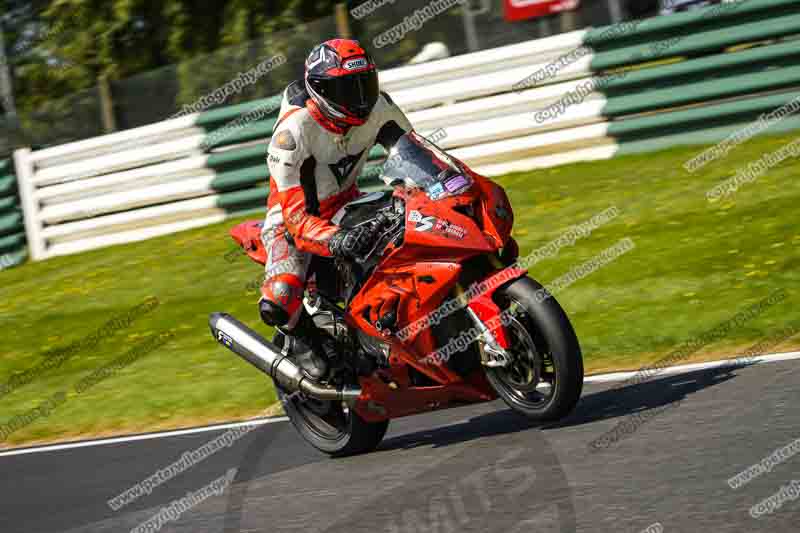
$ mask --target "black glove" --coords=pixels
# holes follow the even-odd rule
[[[332,236],[328,245],[331,254],[336,257],[349,258],[358,258],[371,248],[372,244],[372,231],[363,226],[347,229],[341,229]]]

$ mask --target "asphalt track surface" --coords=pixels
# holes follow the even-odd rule
[[[632,387],[616,383],[588,384],[576,412],[558,425],[538,426],[520,418],[499,402],[458,408],[394,421],[378,452],[332,461],[303,442],[288,422],[266,424],[117,512],[106,501],[223,432],[219,431],[0,458],[0,533],[128,532],[155,515],[161,508],[236,468],[235,482],[222,494],[213,496],[160,527],[162,532],[386,532],[390,533],[489,532],[634,532],[649,531],[702,532],[797,531],[800,524],[800,499],[784,501],[780,508],[755,520],[748,514],[751,507],[800,476],[800,453],[734,491],[726,480],[800,437],[800,407],[798,403],[800,361],[701,370],[658,378]],[[589,445],[621,423],[636,430],[596,449]],[[643,425],[630,424],[642,412]]]

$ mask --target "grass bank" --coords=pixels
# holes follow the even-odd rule
[[[597,271],[569,285],[556,295],[573,321],[584,351],[587,372],[635,368],[661,357],[780,288],[787,297],[690,356],[686,361],[734,354],[800,321],[794,305],[800,280],[800,161],[791,158],[722,200],[708,202],[706,192],[750,162],[794,140],[793,135],[755,139],[692,175],[683,169],[683,163],[701,150],[695,147],[509,175],[498,180],[508,189],[516,214],[515,235],[524,254],[559,237],[570,228],[613,206],[619,210],[616,218],[531,268],[531,275],[546,285],[625,237],[633,240],[635,248]],[[206,320],[210,311],[226,310],[255,328],[263,329],[256,313],[258,267],[242,256],[228,254],[233,248],[226,230],[239,220],[151,240],[28,265],[0,273],[0,323],[5,334],[0,351],[0,428],[7,428],[0,446],[170,428],[254,416],[276,401],[273,387],[261,374],[218,346],[210,337]],[[132,310],[150,298],[158,304],[128,321]],[[796,338],[773,348],[784,349],[800,346]],[[1,385],[15,379],[18,385],[4,391]]]

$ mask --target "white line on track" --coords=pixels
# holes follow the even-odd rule
[[[689,364],[666,367],[658,370],[657,377],[679,374],[700,370],[710,369],[742,364],[743,357],[734,358],[702,363]],[[587,376],[584,381],[586,383],[603,383],[627,380],[641,373],[638,371],[631,371],[629,372],[618,372],[591,376]],[[747,360],[748,364],[779,362],[800,359],[800,352],[789,352],[785,353],[748,357]]]
[[[78,448],[140,441],[217,431],[252,425],[261,425],[289,421],[285,416],[265,419],[257,419],[241,422],[215,425],[179,430],[91,440],[16,449],[0,452],[0,457],[67,450]],[[731,366],[741,362],[742,358],[733,358],[710,362],[681,365],[664,368],[658,372],[658,376],[672,375],[700,370]],[[627,380],[637,375],[638,371],[619,372],[589,376],[585,378],[584,383],[603,383]],[[765,355],[748,358],[749,364],[762,363],[773,363],[800,359],[800,352],[789,352],[785,353]]]
[[[16,449],[0,452],[0,457],[46,452],[66,450],[85,447],[131,442],[186,435],[217,431],[246,426],[254,425],[258,426],[272,423],[288,421],[288,417],[275,417],[263,419],[255,419],[242,422],[213,425],[186,429],[108,438],[80,441],[61,444],[47,445]]]

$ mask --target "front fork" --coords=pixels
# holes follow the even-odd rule
[[[467,303],[466,310],[477,331],[482,365],[494,368],[507,366],[511,361],[511,357],[508,351],[510,344],[505,327],[508,318],[507,311],[502,311],[492,298],[496,289],[502,285],[526,275],[528,271],[513,266],[505,267],[495,255],[489,255],[492,265],[499,270],[479,284],[475,284],[466,291],[460,284],[456,285],[456,296]]]

